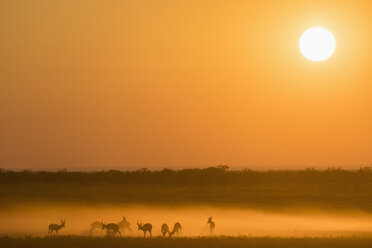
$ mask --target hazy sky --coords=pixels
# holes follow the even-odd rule
[[[192,167],[223,164],[261,168],[268,166],[287,168],[310,166],[360,166],[372,164],[372,1],[335,1],[266,1],[170,0],[144,1],[74,0],[38,1],[0,0],[0,168],[37,168]],[[322,25],[334,34],[336,41],[336,51],[330,59],[323,62],[310,62],[299,53],[298,40],[305,29]]]

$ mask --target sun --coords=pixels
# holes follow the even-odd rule
[[[302,54],[308,59],[312,61],[322,61],[327,59],[334,53],[336,45],[335,39],[332,33],[326,29],[321,27],[315,27],[309,29],[303,33],[299,41],[299,47]]]

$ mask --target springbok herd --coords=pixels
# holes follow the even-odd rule
[[[106,228],[107,237],[111,236],[120,235],[122,234],[120,230],[122,230],[124,235],[126,228],[130,234],[133,234],[132,230],[130,226],[131,225],[126,219],[126,217],[122,217],[121,221],[117,223],[109,223],[107,224],[102,221],[96,221],[90,224],[90,233],[92,236],[94,229],[101,229],[103,232]],[[171,238],[174,236],[180,236],[182,233],[182,225],[178,222],[174,224],[172,231],[170,231],[169,227],[166,223],[162,224],[161,228],[161,232],[164,238],[167,236]],[[52,236],[54,230],[57,236],[60,229],[65,228],[65,220],[61,220],[61,224],[50,224],[49,226],[48,235]],[[142,222],[137,222],[138,230],[142,230],[146,239],[146,232],[150,233],[150,237],[152,237],[152,223],[147,223],[143,224]],[[213,222],[212,217],[209,217],[207,223],[209,224],[210,232],[213,233],[215,226],[215,222]]]

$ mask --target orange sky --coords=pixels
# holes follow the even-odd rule
[[[84,0],[44,1],[0,1],[0,168],[47,168],[192,167],[224,164],[257,168],[293,168],[334,166],[357,167],[372,164],[372,15],[372,1],[267,1],[169,0],[147,1],[139,0],[117,1]],[[330,59],[322,62],[312,62],[305,59],[298,50],[298,39],[306,29],[314,26],[322,26],[332,31],[336,40],[336,51]]]

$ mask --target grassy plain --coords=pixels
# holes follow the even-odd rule
[[[299,238],[282,238],[260,237],[222,237],[200,238],[186,238],[166,239],[157,237],[152,239],[134,238],[95,238],[76,236],[61,236],[57,238],[31,238],[33,237],[20,238],[0,237],[0,247],[14,248],[27,247],[31,248],[35,247],[39,248],[48,247],[58,248],[67,247],[72,248],[76,247],[83,248],[97,248],[102,247],[119,248],[121,247],[126,248],[130,247],[143,248],[161,247],[166,248],[201,247],[205,248],[236,247],[263,248],[311,248],[316,247],[321,248],[325,247],[352,248],[367,248],[371,247],[372,241],[372,237],[349,237],[327,238],[313,238],[309,237]]]
[[[0,209],[9,220],[3,222],[0,236],[0,247],[54,247],[90,247],[181,247],[268,247],[272,248],[311,247],[371,247],[372,235],[362,236],[327,237],[322,231],[358,231],[370,233],[369,216],[372,211],[372,171],[369,167],[351,171],[334,168],[323,170],[308,169],[304,170],[271,171],[231,170],[224,166],[202,169],[165,170],[153,171],[143,169],[134,171],[58,172],[0,170]],[[123,212],[128,215],[133,224],[137,218],[146,218],[152,221],[158,234],[161,221],[175,222],[179,220],[185,225],[185,232],[196,230],[187,237],[172,239],[155,238],[151,239],[135,238],[120,238],[108,239],[100,237],[93,238],[86,236],[62,236],[57,238],[35,237],[44,234],[49,223],[59,220],[63,216],[68,215],[68,228],[61,233],[85,235],[81,233],[89,227],[89,223],[95,219],[113,218],[118,220]],[[190,210],[181,207],[202,205],[225,208],[222,213],[213,212],[218,220],[218,234],[234,233],[247,235],[260,226],[262,232],[267,231],[261,222],[267,223],[273,231],[282,231],[288,234],[301,231],[314,231],[321,232],[315,237],[282,237],[228,236],[199,237],[193,236],[205,225],[205,218],[209,216],[209,209],[195,217],[194,223],[188,216]],[[239,213],[235,216],[231,209],[236,207],[244,209],[257,209],[278,212],[289,209],[293,211],[316,208],[325,209],[320,217],[314,217],[283,215],[273,213],[263,217],[259,214]],[[101,212],[99,207],[90,216],[85,207],[79,215],[52,206],[67,206],[71,203],[83,206],[98,206],[102,204],[110,204],[110,209]],[[167,213],[153,211],[153,213],[133,212],[127,208],[120,209],[121,204],[165,207],[180,206]],[[40,212],[17,212],[13,206],[37,205],[40,201]],[[364,212],[362,216],[351,215],[354,210]],[[239,223],[243,225],[236,230],[230,229]],[[19,221],[15,222],[11,214],[17,214]],[[9,233],[21,233],[8,237],[4,235]],[[17,232],[21,224],[26,229]],[[42,206],[50,206],[50,210],[46,211]],[[286,221],[287,229],[282,230],[285,226],[282,221]],[[24,237],[35,232],[35,236]],[[328,214],[343,213],[338,216]],[[183,217],[190,219],[188,223]]]

